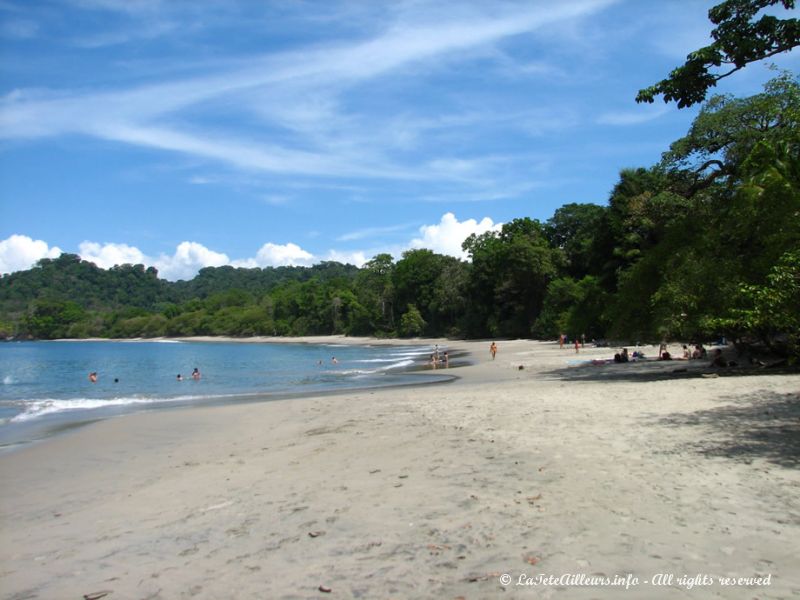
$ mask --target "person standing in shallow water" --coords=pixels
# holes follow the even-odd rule
[[[497,351],[497,346],[495,342],[493,341],[490,346],[490,352],[493,360],[495,359]]]
[[[192,373],[192,379],[195,380],[199,380],[201,379],[201,375],[199,369],[195,367]]]

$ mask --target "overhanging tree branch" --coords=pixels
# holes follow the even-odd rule
[[[719,81],[742,69],[749,63],[765,59],[791,50],[800,44],[800,19],[779,19],[768,14],[755,21],[756,15],[764,8],[779,4],[787,10],[794,9],[795,0],[727,0],[709,10],[709,18],[716,26],[711,33],[714,43],[689,54],[685,64],[674,69],[667,78],[652,86],[639,90],[635,101],[653,103],[657,95],[662,95],[665,102],[675,101],[681,109],[704,101],[707,93]],[[733,64],[735,68],[725,73],[719,74],[710,70],[723,64]]]

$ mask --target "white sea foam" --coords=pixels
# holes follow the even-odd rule
[[[380,370],[386,370],[407,367],[413,365],[415,361],[411,359],[407,359],[398,361],[386,366],[381,368]]]
[[[376,372],[375,370],[353,369],[342,369],[336,370],[327,371],[327,373],[332,375],[339,376],[362,375],[367,375],[372,374]]]
[[[22,422],[41,417],[46,415],[63,412],[81,410],[91,410],[119,406],[127,406],[179,401],[185,401],[198,400],[200,396],[188,396],[173,397],[173,398],[125,397],[105,399],[82,398],[72,399],[46,399],[30,400],[20,402],[26,407],[24,411],[10,419],[9,422]]]
[[[9,375],[3,377],[2,383],[5,385],[11,385],[15,383],[14,379]]]
[[[425,348],[417,350],[407,350],[399,352],[395,352],[391,353],[391,356],[396,357],[404,357],[411,358],[415,357],[428,356],[434,352],[434,349],[430,348]],[[443,353],[442,349],[440,349],[440,353]]]
[[[393,357],[389,358],[360,359],[362,360],[353,361],[353,362],[364,363],[385,363],[389,362],[390,363],[397,362],[398,355]]]
[[[415,361],[411,359],[404,359],[400,360],[394,359],[390,361],[385,359],[371,359],[367,360],[353,361],[360,363],[390,363],[372,369],[366,368],[340,369],[328,370],[326,373],[339,376],[379,374],[385,371],[396,369],[401,369],[415,364]]]

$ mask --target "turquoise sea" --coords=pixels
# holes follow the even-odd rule
[[[0,447],[9,447],[36,440],[87,422],[143,410],[157,410],[179,406],[261,401],[348,389],[391,386],[440,380],[445,373],[425,371],[433,346],[238,343],[234,342],[122,341],[5,342],[0,345]],[[196,367],[202,376],[196,381],[190,375]],[[97,371],[97,381],[93,384],[87,375]]]

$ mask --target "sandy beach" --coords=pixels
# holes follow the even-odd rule
[[[473,365],[450,370],[457,380],[447,383],[220,407],[189,408],[137,414],[95,423],[0,457],[0,595],[6,599],[349,598],[789,598],[800,594],[800,374],[720,373],[703,360],[592,366],[577,361],[612,357],[614,348],[560,349],[557,343],[500,340],[496,361],[489,356],[489,342],[448,342],[472,354]]]

